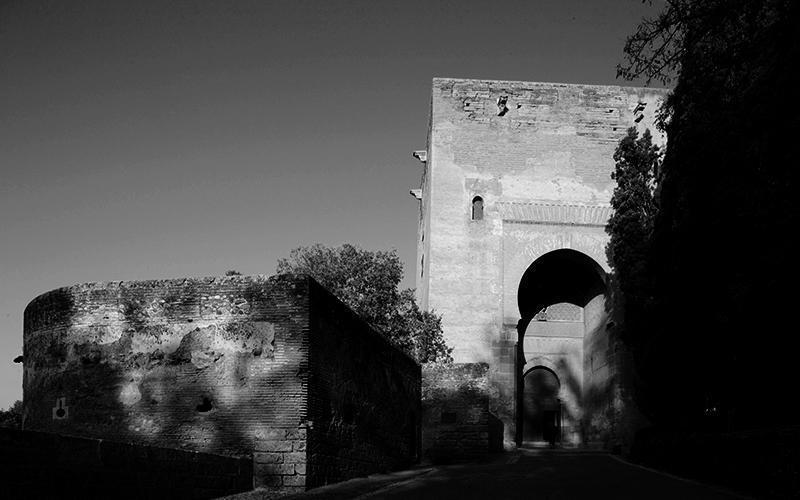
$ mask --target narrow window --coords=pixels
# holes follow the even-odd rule
[[[472,201],[472,209],[471,216],[472,220],[483,220],[483,214],[484,204],[483,199],[479,196],[475,196]]]

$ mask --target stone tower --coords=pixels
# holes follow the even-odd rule
[[[422,307],[433,309],[443,317],[443,330],[457,363],[487,362],[498,395],[493,410],[504,422],[506,442],[554,440],[570,445],[595,441],[609,445],[620,417],[618,384],[614,382],[618,367],[613,342],[609,342],[606,245],[608,237],[603,229],[611,212],[613,152],[628,128],[650,129],[657,144],[666,140],[654,127],[655,113],[667,90],[630,87],[434,78],[427,148],[413,154],[425,165],[420,188],[411,191],[420,204],[417,249],[417,298]]]

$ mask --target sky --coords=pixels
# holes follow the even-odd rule
[[[403,287],[413,286],[418,203],[408,191],[419,186],[422,166],[410,153],[425,148],[432,77],[450,77],[625,85],[614,77],[625,40],[642,18],[659,10],[639,0],[416,1],[144,0],[0,0],[0,409],[22,397],[22,366],[11,361],[22,352],[22,313],[29,300],[52,289],[81,282],[219,275],[232,268],[246,274],[273,274],[277,260],[299,245],[352,243],[368,249],[396,249],[407,269]]]

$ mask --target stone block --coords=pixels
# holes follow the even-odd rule
[[[283,453],[261,452],[254,452],[254,462],[259,463],[282,463],[284,459],[283,457]]]
[[[292,441],[282,440],[270,441],[264,440],[260,440],[256,442],[256,450],[260,452],[288,452],[292,451],[293,445]]]
[[[293,452],[289,453],[284,453],[284,462],[294,464],[301,463],[305,463],[307,456],[305,452]]]
[[[302,475],[294,475],[292,476],[283,476],[283,484],[289,486],[306,486],[306,476]]]
[[[261,464],[257,463],[254,467],[254,475],[258,476],[281,475],[291,475],[295,474],[295,468],[294,464]]]
[[[283,476],[279,475],[261,475],[255,474],[253,479],[254,483],[254,487],[279,487],[283,485]]]

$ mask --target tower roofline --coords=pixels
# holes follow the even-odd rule
[[[602,85],[596,84],[552,82],[521,81],[511,80],[476,79],[466,78],[438,77],[433,77],[432,82],[434,87],[449,83],[454,83],[471,84],[477,86],[500,86],[514,88],[514,87],[535,86],[563,87],[580,88],[599,88],[612,90],[613,89],[619,90],[626,89],[641,92],[668,93],[671,88],[657,87],[630,86],[618,85]]]

